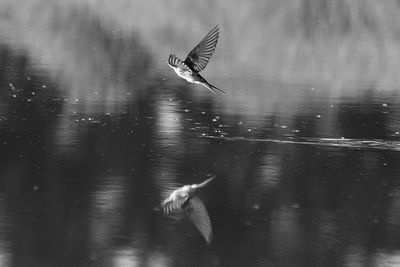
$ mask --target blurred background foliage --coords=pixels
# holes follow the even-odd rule
[[[0,37],[13,45],[18,45],[45,65],[57,65],[57,78],[75,80],[71,93],[79,96],[106,84],[112,88],[102,88],[102,95],[104,99],[126,98],[124,84],[133,80],[137,86],[130,88],[136,95],[143,87],[143,79],[137,78],[149,75],[153,77],[170,77],[171,73],[164,63],[170,52],[183,57],[215,23],[221,23],[221,37],[215,54],[207,69],[207,77],[234,95],[240,96],[249,89],[254,97],[265,96],[264,83],[318,84],[325,87],[330,95],[355,94],[366,88],[389,91],[398,90],[400,79],[398,72],[400,68],[400,2],[396,0],[381,1],[367,0],[304,0],[282,1],[277,0],[261,1],[203,1],[189,2],[181,0],[163,1],[107,0],[71,0],[67,1],[33,0],[20,1],[2,0],[0,4]],[[132,64],[142,64],[142,70],[128,68]]]

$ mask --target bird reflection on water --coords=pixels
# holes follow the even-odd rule
[[[173,216],[177,218],[182,218],[184,214],[190,219],[203,236],[207,243],[210,243],[212,239],[212,228],[210,219],[208,213],[202,200],[198,197],[197,193],[216,177],[212,177],[199,184],[185,185],[173,191],[167,199],[166,198],[162,204],[162,207],[165,215],[169,216]]]

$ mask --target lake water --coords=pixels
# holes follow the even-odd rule
[[[229,27],[229,15],[221,16],[221,41],[203,76],[227,93],[215,96],[203,87],[186,83],[165,64],[170,52],[183,57],[214,24],[202,22],[198,14],[193,19],[194,30],[185,35],[180,22],[166,19],[176,5],[152,18],[143,16],[117,21],[112,7],[99,7],[90,1],[63,3],[33,1],[21,6],[1,0],[0,53],[0,266],[400,266],[400,94],[395,77],[383,72],[371,78],[377,54],[370,55],[372,62],[358,65],[359,57],[351,59],[349,69],[337,72],[342,63],[334,60],[336,52],[328,47],[327,62],[321,63],[319,56],[312,61],[271,52],[284,37],[277,34],[270,45],[262,36],[245,43],[235,33],[235,26]],[[201,194],[211,219],[213,238],[209,245],[188,219],[176,220],[163,215],[160,205],[173,189],[202,181],[211,175],[216,177]],[[120,5],[125,1],[117,1],[115,9],[127,17]],[[265,49],[267,55],[255,53],[249,47]],[[255,24],[270,25],[271,21],[253,20]],[[147,15],[149,3],[139,8]],[[291,44],[284,44],[288,52],[293,51]],[[300,50],[305,51],[306,43],[299,43]],[[343,37],[344,48],[349,40]],[[240,16],[233,23],[239,24]],[[126,5],[134,13],[133,6]]]

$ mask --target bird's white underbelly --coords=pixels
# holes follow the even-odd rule
[[[191,72],[187,71],[182,71],[178,69],[174,69],[174,70],[177,74],[179,76],[187,81],[191,83],[194,83],[195,82],[192,75],[191,76]]]

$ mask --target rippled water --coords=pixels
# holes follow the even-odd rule
[[[37,1],[27,2],[23,8],[6,1],[0,2],[7,11],[1,12],[0,80],[0,266],[399,266],[400,259],[400,112],[398,87],[392,85],[385,89],[360,82],[343,85],[342,92],[329,83],[299,81],[293,77],[250,71],[242,64],[243,72],[230,56],[234,38],[234,30],[225,25],[216,54],[203,75],[227,93],[217,97],[199,86],[187,84],[164,63],[179,35],[179,23],[170,23],[166,30],[143,25],[127,35],[129,24],[113,24],[107,15],[112,9],[94,7],[89,0],[84,8],[81,4],[50,4],[44,7]],[[212,220],[213,239],[209,245],[189,220],[177,220],[164,216],[160,204],[174,188],[187,184],[199,183],[212,174],[217,178],[200,194]],[[180,54],[195,43],[194,37],[208,30],[207,26],[186,37],[176,48]],[[35,7],[46,8],[39,23],[28,15],[38,12]],[[165,31],[164,35],[149,40],[149,33]],[[321,73],[312,69],[305,69],[310,76]],[[59,16],[53,16],[55,10],[60,10]]]

